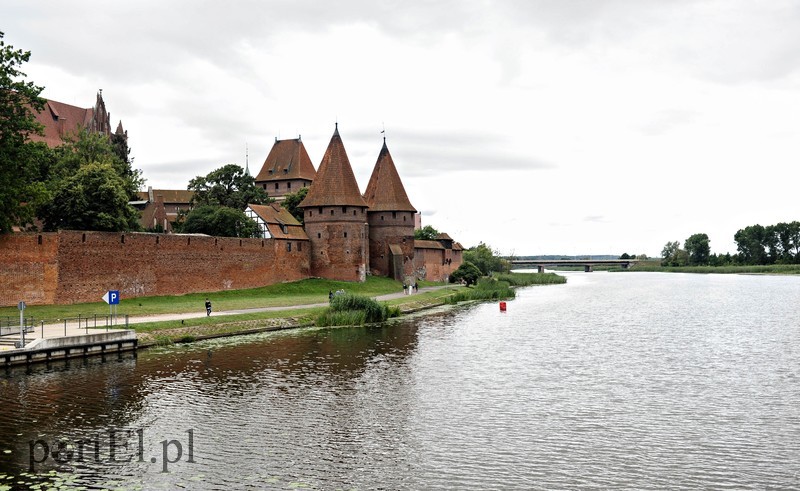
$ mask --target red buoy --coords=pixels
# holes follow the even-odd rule
[[[506,311],[506,303],[505,301],[501,301],[499,304],[501,313]]]

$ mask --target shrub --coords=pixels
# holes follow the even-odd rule
[[[368,323],[382,322],[389,318],[398,316],[400,312],[398,307],[390,308],[386,305],[382,304],[371,298],[364,296],[348,294],[334,296],[328,309],[318,317],[316,324],[319,326],[362,325]]]

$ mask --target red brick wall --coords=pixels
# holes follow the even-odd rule
[[[348,281],[365,281],[369,257],[368,230],[364,208],[356,207],[327,206],[322,208],[321,214],[319,207],[311,207],[304,210],[305,223],[304,227],[311,243],[310,271],[313,276]]]
[[[414,217],[412,212],[389,212],[368,212],[369,234],[370,269],[373,275],[392,276],[391,257],[389,245],[394,244],[399,245],[403,251],[404,260],[403,277],[395,279],[405,282],[405,276],[413,276],[413,262],[404,258],[414,258]]]
[[[63,231],[52,234],[43,234],[43,245],[37,245],[38,235],[10,235],[0,239],[0,300],[1,305],[15,305],[20,294],[29,295],[31,304],[99,301],[106,290],[120,290],[123,298],[142,296],[169,295],[258,287],[285,281],[293,281],[309,277],[309,247],[306,241],[298,251],[298,241],[226,238],[160,234],[135,234]],[[286,242],[292,242],[291,251],[287,251]]]
[[[431,281],[447,281],[449,275],[459,267],[463,260],[461,251],[449,249],[415,249],[414,264],[414,274],[419,278]]]
[[[58,279],[58,234],[6,234],[0,236],[0,306],[16,305],[20,300],[32,304],[49,304],[55,302]]]

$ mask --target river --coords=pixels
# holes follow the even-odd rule
[[[690,274],[575,272],[565,285],[522,288],[502,313],[495,302],[461,307],[373,327],[284,331],[147,350],[140,353],[0,371],[0,484],[22,489],[49,483],[57,486],[120,489],[388,489],[800,489],[800,277]]]

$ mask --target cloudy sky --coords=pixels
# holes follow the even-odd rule
[[[468,247],[483,241],[505,254],[659,254],[665,242],[707,232],[714,253],[736,252],[733,234],[747,225],[799,220],[800,104],[800,3],[792,0],[669,0],[444,0],[428,1],[368,0],[325,2],[314,0],[71,2],[11,0],[0,5],[5,42],[32,52],[27,77],[45,88],[43,97],[83,107],[91,106],[100,87],[114,123],[123,120],[136,165],[153,188],[185,188],[189,180],[230,162],[244,165],[248,147],[250,171],[257,173],[275,139],[302,137],[313,163],[318,166],[336,122],[363,192],[382,143],[382,130],[413,205],[423,213],[423,222],[445,231]]]

